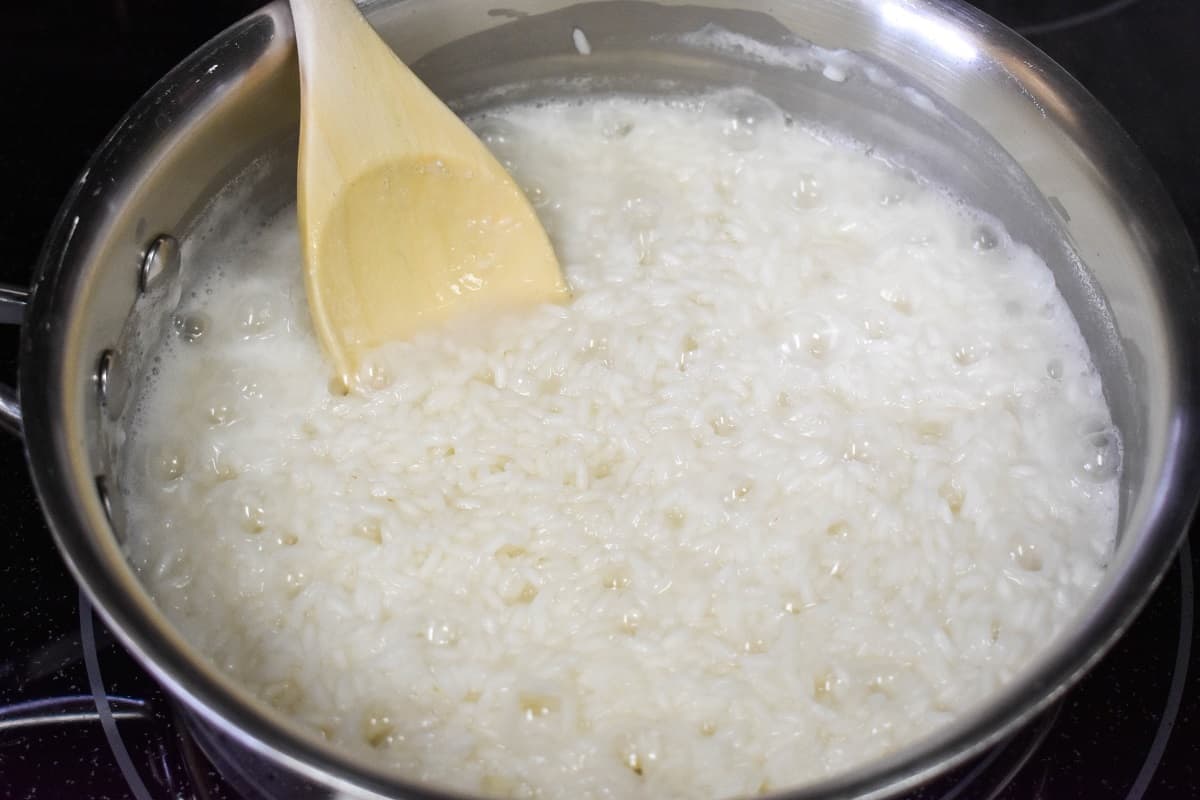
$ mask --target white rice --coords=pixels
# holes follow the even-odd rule
[[[423,782],[493,795],[542,798],[728,796],[788,787],[846,769],[926,735],[1003,685],[1046,644],[1097,584],[1116,531],[1116,439],[1090,356],[1046,266],[998,228],[858,152],[800,131],[764,100],[739,92],[674,105],[620,99],[511,109],[476,124],[526,188],[549,229],[575,292],[574,303],[501,320],[474,320],[381,350],[363,374],[369,389],[344,398],[329,392],[330,371],[309,329],[293,210],[239,238],[190,245],[187,268],[199,272],[180,309],[180,336],[162,344],[157,375],[144,386],[119,480],[129,508],[128,554],[162,607],[201,651],[268,701],[342,745]]]

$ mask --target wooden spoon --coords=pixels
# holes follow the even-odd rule
[[[378,36],[350,0],[291,0],[300,64],[302,102],[297,212],[303,244],[307,292],[314,328],[346,388],[353,386],[361,355],[370,349],[465,313],[481,313],[567,299],[568,290],[547,235],[519,187],[472,132],[402,62]]]

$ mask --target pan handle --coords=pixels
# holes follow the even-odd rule
[[[0,324],[9,324],[18,325],[22,324],[30,292],[22,288],[6,284],[0,284]],[[22,431],[22,415],[15,388],[0,383],[0,429],[20,436]]]

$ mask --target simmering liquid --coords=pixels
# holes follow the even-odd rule
[[[233,237],[189,246],[193,282],[141,394],[119,477],[129,513],[128,555],[164,610],[199,649],[260,697],[346,748],[415,779],[470,792],[517,797],[657,797],[753,795],[830,775],[917,740],[996,691],[1048,644],[1098,583],[1115,534],[1119,444],[1089,354],[1045,264],[997,225],[860,151],[802,130],[764,99],[740,91],[676,102],[617,99],[506,109],[472,123],[518,179],[547,226],[576,297],[571,304],[463,322],[376,350],[362,369],[363,390],[342,397],[309,329],[293,210]]]

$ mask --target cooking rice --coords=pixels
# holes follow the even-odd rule
[[[570,305],[460,324],[380,349],[363,369],[361,391],[341,397],[310,329],[293,208],[236,236],[189,242],[184,256],[191,286],[141,391],[120,471],[130,558],[163,609],[197,647],[265,700],[344,747],[412,778],[464,791],[514,797],[721,797],[779,789],[835,773],[917,740],[993,693],[1036,655],[1097,585],[1115,536],[1118,440],[1084,342],[1044,263],[1000,227],[861,151],[803,129],[762,98],[739,91],[674,102],[612,98],[502,110],[473,123],[522,184],[548,228],[576,297]]]

